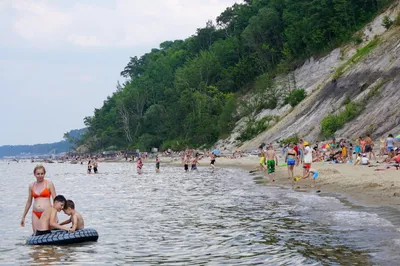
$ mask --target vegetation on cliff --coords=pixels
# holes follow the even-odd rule
[[[260,89],[256,84],[267,84],[261,89],[268,98],[262,102],[262,108],[275,108],[278,103],[275,99],[276,93],[269,82],[278,73],[284,73],[293,69],[300,62],[311,55],[324,53],[351,39],[354,32],[361,28],[367,22],[384,6],[393,1],[389,0],[328,0],[324,1],[306,0],[248,0],[241,4],[236,4],[228,8],[217,18],[216,25],[209,21],[204,28],[197,29],[196,34],[184,40],[168,41],[161,43],[160,47],[140,57],[132,57],[120,75],[128,79],[123,85],[118,84],[115,93],[106,99],[101,109],[95,109],[93,116],[84,118],[88,130],[82,141],[92,150],[101,150],[111,146],[122,148],[136,148],[147,150],[152,147],[171,148],[181,148],[189,145],[194,147],[213,143],[221,136],[226,136],[232,129],[239,118],[237,113],[238,95],[245,93],[252,89]],[[294,106],[306,96],[300,89],[281,96]],[[249,127],[248,135],[257,134],[259,130],[269,126],[265,120],[256,127]]]

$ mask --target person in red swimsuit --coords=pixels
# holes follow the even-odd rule
[[[45,180],[46,169],[41,165],[37,165],[33,172],[36,178],[36,182],[29,185],[28,193],[28,197],[22,218],[20,224],[23,228],[25,225],[25,218],[32,204],[32,199],[34,199],[33,203],[32,224],[32,228],[34,233],[36,232],[40,218],[44,210],[51,206],[50,196],[53,200],[53,202],[56,195],[55,187],[51,181]]]

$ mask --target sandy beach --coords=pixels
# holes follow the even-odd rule
[[[400,170],[394,170],[374,171],[375,167],[357,166],[350,164],[330,164],[326,162],[312,163],[312,168],[316,169],[319,173],[319,177],[317,180],[316,187],[312,187],[313,183],[311,179],[299,180],[294,187],[302,191],[307,191],[311,192],[320,190],[322,192],[338,193],[346,197],[351,201],[370,206],[390,206],[400,208]],[[217,158],[216,165],[217,168],[230,167],[239,167],[251,171],[257,176],[266,176],[266,172],[255,171],[259,163],[259,158],[256,156],[250,156],[237,159]],[[292,187],[292,181],[288,179],[287,166],[278,166],[275,181],[272,185]],[[181,165],[180,160],[166,162],[170,158],[162,158],[162,163],[172,165]],[[200,167],[209,166],[209,160],[206,158],[200,161]],[[295,175],[302,175],[302,165],[294,168]],[[279,163],[283,163],[283,158]]]

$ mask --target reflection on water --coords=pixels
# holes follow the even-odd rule
[[[49,177],[55,184],[58,193],[74,200],[77,208],[85,218],[85,226],[96,228],[100,235],[99,242],[65,246],[28,246],[24,244],[30,233],[30,216],[27,217],[27,227],[19,228],[19,220],[25,203],[28,184],[34,180],[31,172],[34,165],[29,163],[9,164],[0,163],[0,173],[2,177],[0,186],[0,215],[10,218],[0,220],[0,263],[17,264],[124,264],[146,265],[153,264],[178,265],[373,265],[391,265],[399,259],[397,253],[400,235],[391,221],[400,216],[393,210],[379,216],[374,210],[353,206],[328,195],[320,196],[313,194],[296,192],[268,185],[264,180],[237,169],[220,169],[214,173],[205,168],[195,173],[185,174],[181,168],[163,167],[161,174],[155,174],[153,165],[145,165],[144,175],[137,176],[134,164],[101,164],[99,175],[86,175],[84,165],[52,164],[47,166]],[[61,213],[59,220],[67,218]],[[391,217],[387,221],[383,216]]]

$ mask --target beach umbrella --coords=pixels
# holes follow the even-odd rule
[[[217,155],[221,155],[219,154],[221,153],[219,149],[215,149],[213,152],[213,154]]]
[[[395,137],[396,140],[400,140],[400,135],[399,135]]]

